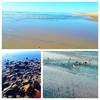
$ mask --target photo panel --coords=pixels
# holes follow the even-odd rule
[[[98,47],[98,3],[96,2],[3,2],[2,7],[2,25],[3,23],[2,31],[2,48],[5,49],[97,49]]]
[[[96,51],[46,51],[42,54],[44,55],[43,58],[43,97],[46,98],[98,98],[98,52]]]
[[[41,52],[39,51],[28,51],[12,50],[5,50],[3,51],[2,62],[2,98],[41,98]]]
[[[99,98],[99,58],[99,45],[99,31],[98,29],[99,25],[98,0],[66,0],[64,3],[64,0],[49,0],[49,2],[45,0],[43,2],[31,0],[27,1],[28,0],[3,0],[2,3],[1,15],[2,17],[1,48],[1,57],[2,55],[1,64],[1,90],[0,94],[2,99],[14,98],[16,99],[20,98],[28,100],[29,98],[34,99],[67,99],[72,98],[70,99],[78,98],[76,99],[85,98]]]

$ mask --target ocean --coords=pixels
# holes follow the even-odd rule
[[[2,35],[3,39],[2,43],[3,48],[15,48],[15,49],[19,48],[28,49],[26,48],[39,49],[37,48],[48,49],[50,48],[55,49],[74,48],[78,49],[85,48],[97,48],[98,46],[98,25],[97,21],[90,20],[88,16],[78,16],[68,13],[54,13],[50,12],[42,13],[36,12],[38,13],[30,12],[3,12],[3,29]]]
[[[79,51],[81,52],[45,52],[44,54],[44,58],[43,75],[43,94],[44,98],[97,98],[98,96],[98,61],[97,52],[85,52]],[[74,62],[75,62],[78,61],[82,63],[85,61],[89,62],[88,63],[87,65],[73,66]],[[69,63],[69,59],[71,59],[70,61]]]

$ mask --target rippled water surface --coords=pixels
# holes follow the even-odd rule
[[[98,25],[96,21],[89,20],[89,18],[84,16],[76,16],[71,14],[57,13],[41,13],[23,12],[3,12],[3,48],[43,48],[97,48],[97,43],[98,37],[97,32],[98,34]],[[26,43],[26,45],[23,44]],[[25,41],[26,40],[28,41]]]
[[[44,78],[44,84],[43,93],[45,98],[63,98],[67,97],[68,98],[94,98],[98,97],[98,66],[97,53],[95,52],[76,52],[78,53],[73,52],[67,53],[69,52],[64,53],[60,52],[56,53],[50,52],[45,52],[44,55],[44,65],[43,69],[44,75],[43,74]],[[88,63],[87,65],[73,66],[73,65],[75,61],[83,62],[84,61],[88,61]],[[71,59],[71,61],[70,62],[67,60]]]

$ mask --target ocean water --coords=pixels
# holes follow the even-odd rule
[[[6,48],[6,47],[9,48],[9,43],[13,42],[14,44],[11,44],[10,44],[12,49],[16,45],[13,45],[19,43],[19,48],[22,46],[20,46],[23,40],[27,40],[26,43],[30,43],[30,47],[28,48],[38,48],[39,46],[42,48],[55,48],[51,46],[54,45],[56,49],[58,44],[61,47],[61,45],[65,45],[62,48],[97,48],[98,34],[98,23],[95,21],[90,20],[89,17],[81,16],[76,16],[71,14],[55,13],[41,13],[23,12],[3,12],[3,47]],[[29,46],[27,45],[22,48],[26,48]],[[80,44],[77,44],[77,41],[80,41]],[[37,44],[37,46],[33,46],[36,44]],[[42,45],[44,44],[45,46]],[[86,44],[87,42],[87,46]],[[92,42],[92,46],[91,44]]]
[[[44,57],[43,78],[43,96],[46,98],[97,98],[98,96],[98,63],[97,52],[46,52],[44,53]],[[86,65],[82,65],[78,67],[73,67],[73,63],[76,61],[82,62],[84,61],[88,61],[88,64]],[[72,59],[71,60],[68,64],[68,59]]]
[[[10,52],[3,52],[2,56],[2,60],[4,63],[5,60],[16,61],[22,61],[26,59],[26,58],[31,59],[38,58],[36,59],[41,59],[41,52],[37,51],[16,51],[18,52],[14,51],[16,52],[11,51],[13,52],[8,53]]]
[[[36,59],[41,60],[41,52],[37,51],[17,51],[5,52],[5,50],[2,54],[2,65],[3,75],[5,75],[5,71],[9,70],[5,67],[5,63],[9,60],[10,61],[18,62],[16,61],[23,61],[23,63],[26,59],[27,58],[30,60]],[[9,50],[8,49],[8,51],[9,51]],[[21,70],[21,69],[20,68],[20,70]]]

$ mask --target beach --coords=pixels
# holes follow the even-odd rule
[[[49,48],[57,49],[61,49],[61,48],[65,49],[70,48],[74,49],[75,48],[80,49],[85,48],[89,49],[87,48],[96,48],[98,47],[96,43],[97,42],[93,42],[91,46],[91,42],[93,41],[88,41],[88,40],[86,41],[78,39],[80,40],[76,39],[78,38],[74,39],[76,38],[73,39],[73,37],[69,38],[67,37],[63,37],[59,35],[60,36],[55,36],[55,38],[53,33],[51,37],[49,34],[41,36],[42,35],[39,35],[35,38],[31,36],[33,36],[31,33],[30,37],[26,37],[25,39],[25,34],[23,39],[23,37],[19,37],[19,35],[17,39],[16,36],[9,35],[7,38],[6,34],[3,40],[3,48],[7,49],[5,48],[12,49],[10,48],[20,49],[18,48],[23,49],[23,48],[25,49],[29,49],[27,48],[34,49],[44,49],[42,48],[47,49],[51,49]]]
[[[98,47],[98,6],[97,2],[71,2],[66,3],[64,2],[42,2],[44,3],[36,2],[10,2],[5,2],[3,3],[2,16],[2,48],[5,49],[97,49]]]
[[[89,17],[89,19],[94,21],[98,21],[98,13],[96,12],[88,12],[86,13],[77,13],[75,14],[81,16],[85,16]]]
[[[33,13],[28,13],[16,12],[5,12],[3,16],[3,25],[2,44],[2,48],[7,49],[7,48],[10,49],[14,48],[17,49],[29,49],[27,48],[34,49],[51,49],[49,48],[56,49],[65,49],[70,48],[75,49],[73,48],[80,49],[85,48],[87,49],[92,48],[94,49],[98,47],[97,41],[98,39],[97,31],[98,32],[97,24],[98,26],[97,22],[90,20],[86,17],[84,15],[82,16],[77,16],[62,14],[41,14],[37,15]],[[90,37],[87,36],[91,35],[90,36]],[[43,18],[46,17],[45,19]],[[87,25],[88,22],[88,27]],[[58,16],[58,20],[57,18]]]
[[[44,63],[43,74],[44,78],[43,85],[43,94],[44,98],[97,98],[98,96],[98,71],[97,60],[97,56],[96,52],[45,52],[44,55]],[[91,58],[92,56],[92,60]],[[87,63],[84,63],[85,62]]]
[[[11,52],[7,51],[4,53],[4,50],[3,52],[2,69],[2,98],[41,98],[41,69],[40,52],[34,52],[34,51],[32,52],[12,51]]]
[[[95,79],[89,79],[89,81],[87,76],[84,76],[70,73],[65,70],[65,69],[58,67],[60,66],[55,66],[58,68],[56,68],[53,66],[43,66],[45,67],[44,72],[45,70],[44,75],[45,80],[44,83],[44,97],[47,98],[96,98],[98,97],[97,93],[98,95],[98,86],[97,88],[98,83],[99,82],[95,81]]]

